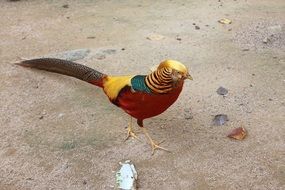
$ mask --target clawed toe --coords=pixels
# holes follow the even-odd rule
[[[124,141],[128,140],[130,137],[134,138],[140,141],[141,141],[133,131],[128,128],[127,136]]]
[[[152,151],[152,155],[153,155],[156,149],[160,149],[168,152],[172,152],[171,151],[161,146],[159,146],[160,144],[164,142],[164,141],[159,142],[161,143],[156,143],[153,141],[149,142],[151,143]]]

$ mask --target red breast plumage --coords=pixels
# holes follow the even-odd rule
[[[117,105],[121,108],[127,113],[133,117],[140,120],[143,120],[147,118],[153,117],[162,113],[174,103],[177,99],[182,89],[182,85],[181,87],[175,89],[168,93],[162,94],[152,94],[141,92],[133,93],[130,88],[125,89],[121,92],[116,101],[116,105]]]

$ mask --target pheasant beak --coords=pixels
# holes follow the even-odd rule
[[[192,76],[189,74],[187,74],[186,78],[190,80],[193,80]]]

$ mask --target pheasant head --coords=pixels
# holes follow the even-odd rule
[[[155,71],[148,75],[145,80],[147,85],[153,92],[158,93],[166,93],[171,91],[175,88],[180,87],[183,85],[185,79],[188,79],[193,80],[186,66],[179,62],[174,60],[166,60],[162,62],[161,62]]]

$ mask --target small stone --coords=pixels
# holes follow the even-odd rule
[[[217,94],[225,96],[228,92],[229,91],[225,88],[221,86],[221,87],[218,88],[216,92],[217,92]]]
[[[126,49],[124,48],[120,49],[123,51]]]
[[[88,39],[95,39],[97,37],[93,36],[89,36],[89,37],[86,38]]]
[[[246,48],[244,49],[241,50],[243,51],[249,51],[251,49]]]
[[[199,26],[195,26],[195,29],[198,30],[201,28]]]
[[[215,116],[213,120],[213,124],[219,126],[224,125],[228,120],[229,122],[228,116],[224,114],[219,114]]]
[[[87,181],[85,180],[83,180],[83,185],[86,185],[87,183]]]
[[[269,42],[269,38],[265,37],[267,38],[264,38],[262,42],[265,44],[267,44]]]
[[[69,5],[67,4],[65,4],[61,7],[65,8],[69,8]]]
[[[227,136],[230,138],[237,139],[235,140],[240,140],[244,139],[247,134],[247,130],[246,132],[245,128],[241,127],[237,127],[239,128],[236,128],[229,132]]]
[[[40,120],[44,118],[43,114],[42,116],[39,117]]]
[[[177,37],[176,40],[181,41],[182,39],[183,38]]]

